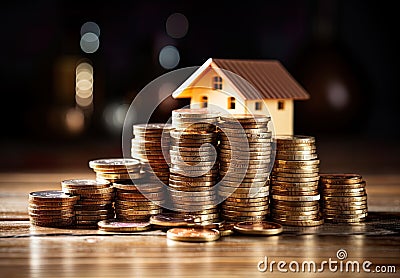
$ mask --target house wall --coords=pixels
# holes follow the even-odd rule
[[[190,108],[197,108],[202,107],[202,97],[207,95],[208,101],[208,107],[217,106],[223,109],[223,112],[239,114],[249,113],[258,114],[266,114],[272,117],[275,135],[289,135],[293,134],[293,117],[294,113],[293,108],[293,100],[289,99],[265,99],[261,102],[261,111],[255,110],[255,104],[258,100],[244,100],[238,92],[225,80],[222,81],[222,90],[214,90],[212,86],[213,77],[219,75],[211,68],[209,68],[196,80],[192,83],[191,87],[186,88],[180,95],[179,97],[191,97]],[[228,109],[228,102],[230,97],[234,96],[236,100],[236,105],[235,109]],[[278,108],[278,102],[283,101],[284,109],[280,110]],[[271,125],[269,129],[273,129]]]
[[[245,113],[246,109],[244,100],[232,87],[229,82],[223,79],[222,84],[222,90],[214,90],[212,87],[213,83],[213,77],[218,75],[213,69],[209,68],[204,74],[193,83],[192,87],[185,90],[183,95],[191,95],[191,108],[196,108],[201,107],[202,97],[207,95],[209,107],[212,105],[218,106],[227,112],[232,113],[240,114]],[[230,97],[235,97],[235,109],[228,109],[228,103]]]
[[[261,103],[261,110],[255,110],[255,103],[260,101],[258,100],[247,100],[246,105],[249,111],[253,114],[265,114],[270,115],[273,122],[274,130],[276,135],[293,135],[293,127],[294,107],[292,99],[264,99]],[[284,109],[278,110],[278,102],[282,100]],[[272,127],[270,124],[270,130]]]

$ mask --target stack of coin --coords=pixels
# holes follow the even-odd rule
[[[198,109],[180,109],[172,111],[172,124],[174,129],[188,132],[192,131],[197,132],[205,131],[203,132],[215,132],[216,128],[217,120],[218,122],[219,113],[210,111],[209,109],[203,108]]]
[[[276,138],[277,145],[275,162],[271,178],[271,217],[276,221],[286,225],[297,226],[317,226],[323,224],[323,220],[320,214],[319,205],[320,196],[318,191],[319,169],[319,161],[316,151],[315,138],[308,136],[280,136]]]
[[[132,157],[142,162],[143,168],[145,171],[149,173],[148,178],[155,181],[160,181],[167,185],[169,180],[169,162],[170,164],[169,151],[170,138],[169,131],[173,128],[168,124],[139,124],[133,126],[133,131],[134,137],[132,140],[131,153]]]
[[[43,191],[31,192],[29,195],[29,217],[32,224],[40,226],[51,227],[63,227],[70,226],[74,225],[75,219],[74,208],[74,204],[79,200],[79,196],[71,196],[66,194],[61,191],[57,190],[53,190],[49,191]]]
[[[89,162],[89,167],[93,169],[96,173],[96,179],[107,180],[111,182],[122,182],[129,181],[132,179],[137,179],[142,177],[143,175],[141,171],[141,164],[138,160],[134,159],[118,158],[113,158],[109,159],[102,159],[94,160]]]
[[[223,201],[221,207],[221,212],[222,218],[228,221],[251,221],[264,220],[268,212],[268,207],[269,189],[268,180],[271,167],[272,142],[271,133],[268,129],[268,124],[271,118],[264,115],[253,115],[249,114],[239,115],[223,115],[219,124],[220,134],[219,156],[220,162],[220,174],[222,178],[218,187],[218,194]]]
[[[203,223],[211,223],[217,221],[219,217],[217,206],[217,197],[213,186],[217,183],[218,175],[218,165],[216,148],[217,142],[217,136],[216,125],[218,118],[218,113],[213,113],[206,109],[181,109],[172,111],[172,125],[175,129],[170,132],[171,140],[171,148],[170,152],[171,162],[169,186],[168,191],[172,202],[173,210],[193,215]]]
[[[323,214],[326,221],[340,223],[358,223],[363,221],[366,219],[368,211],[367,204],[367,194],[365,188],[366,184],[361,175],[355,174],[320,174],[320,192],[322,196],[322,202]]]
[[[76,221],[76,226],[80,228],[97,228],[97,222],[103,220],[114,218],[114,210],[112,205],[114,198],[114,190],[109,181],[103,180],[88,180],[75,179],[71,180],[65,180],[61,182],[63,192],[70,195],[79,197],[79,201],[74,206]]]
[[[162,190],[162,185],[155,183],[152,184],[142,180],[135,180],[130,183],[114,183],[113,185],[116,190],[115,210],[117,219],[121,221],[133,222],[148,221],[152,215],[156,215],[162,212],[160,205],[163,201],[164,197]]]

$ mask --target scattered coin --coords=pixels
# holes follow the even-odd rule
[[[273,235],[280,234],[283,230],[283,228],[281,224],[270,222],[263,221],[257,222],[253,222],[250,221],[246,222],[240,222],[234,225],[234,230],[238,232],[243,234],[258,235]]]
[[[220,237],[220,233],[218,230],[214,229],[207,229],[187,228],[173,228],[167,231],[167,238],[177,241],[200,242],[206,242],[215,241],[219,239]]]
[[[148,230],[152,227],[151,226],[150,222],[124,222],[113,219],[109,220],[107,220],[99,221],[97,224],[100,230],[101,230],[109,232],[135,232]]]

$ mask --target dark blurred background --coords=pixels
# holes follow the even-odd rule
[[[295,102],[295,131],[299,134],[315,135],[320,143],[320,157],[326,161],[322,166],[329,170],[339,170],[354,165],[349,171],[367,169],[371,172],[398,172],[400,151],[398,145],[399,128],[397,79],[399,26],[397,12],[391,1],[334,1],[330,0],[312,1],[244,1],[239,5],[229,1],[14,1],[2,4],[0,11],[1,57],[0,71],[2,92],[1,127],[1,154],[0,171],[86,168],[88,159],[109,156],[121,156],[121,130],[126,110],[137,93],[151,80],[175,68],[201,65],[209,58],[278,59],[311,95],[311,100]],[[93,70],[93,83],[89,99],[79,99],[76,90],[76,67],[83,62],[91,63]],[[169,101],[171,110],[186,104],[185,100]],[[154,121],[161,121],[168,116],[165,111],[154,116]]]

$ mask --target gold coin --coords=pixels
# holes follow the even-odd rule
[[[218,195],[223,197],[238,198],[261,198],[269,196],[269,191],[265,192],[240,193],[230,192],[219,191],[218,194]]]
[[[273,190],[279,192],[279,191],[284,192],[305,192],[314,191],[318,191],[318,186],[312,186],[294,187],[296,186],[289,187],[273,185],[271,185],[271,191]]]
[[[271,180],[271,185],[272,187],[277,186],[285,188],[304,188],[318,186],[318,181],[306,182],[289,182],[283,181]]]
[[[241,202],[229,201],[226,200],[222,203],[222,207],[227,206],[238,207],[236,208],[243,207],[267,207],[269,203],[268,200],[265,200],[257,202],[251,202],[245,203]]]
[[[272,206],[279,205],[277,206],[294,207],[309,207],[317,205],[319,205],[319,202],[317,201],[288,201],[276,200],[272,198],[271,199],[271,204]]]
[[[49,202],[54,202],[71,203],[75,203],[79,200],[79,196],[70,196],[59,190],[50,190],[46,191],[41,191],[31,192],[29,195],[29,201],[44,203]]]
[[[365,194],[365,189],[364,191],[356,192],[336,192],[328,193],[325,191],[320,192],[325,196],[340,197],[353,197],[364,196]]]
[[[295,155],[288,154],[286,155],[280,154],[276,154],[276,159],[283,160],[291,160],[300,161],[313,160],[318,158],[318,156],[317,154],[313,154]]]
[[[321,181],[322,183],[335,184],[351,184],[358,183],[362,182],[362,176],[357,174],[321,174]]]
[[[303,160],[305,161],[298,160],[300,161],[294,160],[284,160],[276,158],[275,161],[275,165],[283,165],[279,167],[289,167],[296,168],[308,166],[311,167],[314,165],[316,166],[320,164],[320,162],[318,159],[310,160]]]
[[[271,189],[271,195],[278,195],[295,196],[305,196],[318,195],[319,193],[319,191],[318,190],[300,191],[285,191],[277,190],[273,189],[272,191]]]
[[[61,208],[62,209],[67,209],[74,206],[74,203],[75,205],[77,201],[72,201],[64,202],[66,201],[56,202],[58,201],[52,202],[45,202],[41,201],[29,200],[29,207],[32,207],[44,210],[57,210]]]
[[[320,216],[316,215],[309,216],[293,215],[276,215],[272,213],[271,212],[271,217],[276,220],[285,221],[300,221],[315,220],[319,219]]]
[[[236,211],[224,209],[223,212],[223,213],[226,217],[227,215],[230,216],[264,216],[268,214],[268,211],[266,210],[256,211],[244,212],[240,211]]]
[[[227,197],[225,200],[225,202],[239,203],[248,204],[250,205],[254,203],[263,202],[267,202],[268,200],[268,196],[264,196],[266,197],[249,198],[247,197],[243,198],[231,197]]]
[[[293,196],[275,195],[271,195],[271,198],[275,200],[286,201],[291,202],[289,201],[300,202],[307,202],[316,201],[320,200],[320,195],[318,194],[319,195],[305,196]]]
[[[368,212],[368,210],[367,208],[361,209],[343,210],[330,209],[324,208],[323,210],[324,214],[329,215],[339,215],[337,216],[345,215],[355,215],[364,214]]]
[[[113,218],[113,215],[108,214],[105,214],[101,215],[77,215],[75,216],[76,220],[94,221],[107,220],[105,219]]]
[[[224,212],[225,210],[230,211],[235,211],[239,213],[242,212],[252,212],[263,211],[267,211],[268,209],[268,205],[253,207],[245,207],[233,206],[229,206],[224,204],[221,206]]]
[[[106,180],[102,180],[98,179],[98,180],[78,179],[73,179],[71,180],[65,180],[61,182],[62,188],[65,189],[75,190],[82,189],[90,190],[94,189],[109,188],[110,184],[110,182]]]
[[[306,220],[284,220],[280,219],[275,221],[279,222],[284,225],[293,226],[306,227],[319,226],[323,224],[324,223],[324,219],[322,218],[318,219]]]
[[[280,177],[297,178],[312,178],[317,177],[319,176],[318,172],[310,173],[289,173],[281,172],[274,170],[273,169],[272,176]]]
[[[313,144],[277,144],[277,146],[279,150],[290,151],[316,151],[316,146]]]
[[[322,188],[331,189],[351,189],[364,188],[366,187],[366,183],[364,180],[363,182],[350,184],[325,184],[320,182]]]
[[[84,200],[79,200],[77,204],[84,205],[108,205],[112,204],[112,200],[103,200],[99,199],[99,200],[86,199]]]
[[[177,203],[174,203],[173,206],[175,211],[186,212],[195,213],[200,215],[201,214],[209,214],[213,213],[213,214],[217,213],[217,205],[212,203],[210,204],[205,204],[199,205],[188,203],[181,204]]]
[[[303,207],[291,206],[275,205],[277,204],[273,205],[271,205],[271,210],[277,210],[286,211],[287,213],[294,212],[302,212],[311,211],[315,211],[319,210],[319,206],[317,205]]]
[[[132,167],[140,167],[140,163],[138,160],[125,158],[112,158],[110,159],[102,159],[94,160],[89,162],[89,167],[92,168],[103,168],[101,167],[109,168],[113,168]]]
[[[327,217],[325,218],[326,222],[335,223],[345,223],[349,224],[360,223],[366,220],[366,217],[361,218],[347,219],[334,218],[330,217]]]
[[[292,135],[285,135],[281,136],[276,136],[275,138],[278,144],[279,143],[283,143],[282,144],[287,143],[294,144],[292,143],[300,144],[304,144],[315,143],[315,138],[311,136],[296,135],[290,136]]]
[[[206,242],[215,241],[219,239],[220,238],[220,234],[218,230],[212,229],[206,229],[186,228],[173,228],[167,231],[167,238],[173,240],[178,241],[201,242]]]
[[[143,231],[147,230],[151,228],[151,226],[150,222],[124,222],[112,219],[108,220],[99,221],[97,224],[100,230],[101,230],[109,232],[132,232]]]
[[[258,235],[274,235],[279,234],[283,231],[283,227],[280,224],[276,223],[263,221],[261,222],[254,222],[248,221],[250,222],[240,222],[234,225],[234,230],[238,232],[243,234]]]
[[[329,201],[323,200],[322,204],[326,206],[331,206],[336,207],[341,206],[345,207],[358,206],[367,205],[367,200],[356,202],[344,202],[338,201],[340,202]]]
[[[271,214],[279,217],[280,216],[286,217],[287,216],[314,216],[319,214],[320,213],[318,209],[317,210],[301,211],[288,211],[284,209],[282,210],[275,207],[271,207]]]
[[[277,176],[273,176],[272,179],[273,181],[277,180],[275,181],[292,182],[296,183],[305,182],[315,182],[319,180],[319,176],[311,177],[287,177]]]
[[[259,216],[230,216],[222,215],[223,219],[230,222],[236,222],[253,221],[257,222],[261,221],[265,221],[266,216],[265,215]]]
[[[367,194],[366,194],[362,196],[353,197],[335,196],[322,196],[324,201],[327,201],[340,202],[338,203],[343,202],[341,203],[348,202],[355,202],[366,201],[367,199]]]
[[[269,191],[269,187],[267,185],[256,187],[257,186],[247,187],[243,187],[239,186],[235,187],[226,186],[222,184],[219,184],[219,186],[217,188],[219,191],[239,193],[244,194],[248,194],[265,192]]]
[[[318,167],[312,167],[292,168],[286,168],[274,167],[273,170],[274,173],[286,173],[305,174],[311,174],[320,172]]]

